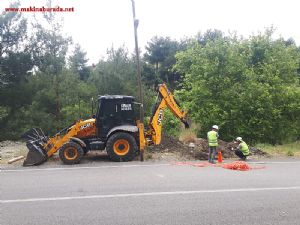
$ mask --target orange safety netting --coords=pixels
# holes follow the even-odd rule
[[[246,171],[251,169],[251,168],[247,163],[240,161],[235,161],[231,163],[229,163],[222,165],[222,168],[235,170]]]
[[[256,167],[251,167],[250,165],[243,161],[234,161],[234,162],[223,164],[212,164],[207,162],[201,163],[183,162],[176,162],[172,164],[175,165],[188,165],[198,167],[203,167],[210,166],[217,167],[221,167],[225,169],[237,170],[242,171],[246,171],[254,169],[264,169],[265,167],[266,166]]]
[[[247,171],[253,169],[264,169],[265,167],[266,166],[256,167],[251,167],[250,165],[243,161],[235,161],[231,163],[229,163],[222,165],[222,168],[236,170],[243,171]]]

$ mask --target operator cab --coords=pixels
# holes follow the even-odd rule
[[[106,95],[98,98],[99,103],[96,115],[96,123],[98,136],[101,140],[106,141],[108,132],[115,127],[125,125],[136,125],[136,119],[134,111],[134,96],[112,95]]]

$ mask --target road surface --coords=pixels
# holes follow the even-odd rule
[[[270,161],[262,164],[250,164],[254,166],[265,166],[265,169],[257,169],[245,172],[229,170],[218,167],[197,167],[185,165],[181,166],[165,162],[140,162],[118,163],[106,162],[89,165],[42,167],[18,168],[14,169],[2,168],[1,175],[1,224],[12,225],[57,225],[82,224],[97,225],[101,224],[110,225],[175,224],[181,225],[202,224],[242,225],[287,224],[293,225],[300,224],[300,161],[292,161],[276,162]]]

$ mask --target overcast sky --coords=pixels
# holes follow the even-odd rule
[[[276,37],[281,36],[285,38],[291,37],[300,45],[300,0],[135,0],[136,6],[136,15],[139,20],[139,26],[138,33],[140,46],[142,49],[153,36],[167,36],[178,40],[181,38],[195,35],[199,32],[204,32],[208,29],[219,29],[227,33],[230,31],[236,31],[238,35],[242,35],[245,37],[263,30],[272,25],[276,28]],[[61,7],[74,7],[75,12],[57,13],[65,18],[65,32],[71,36],[75,43],[79,43],[86,52],[91,64],[95,63],[106,53],[106,49],[112,46],[118,47],[124,44],[130,51],[133,51],[134,43],[131,0],[53,0],[53,5],[58,5]],[[39,7],[45,5],[45,0],[21,0],[22,7],[34,6]],[[13,1],[9,0],[0,0],[0,8],[1,12]],[[30,17],[34,13],[24,13]]]

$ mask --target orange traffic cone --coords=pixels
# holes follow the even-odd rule
[[[222,163],[222,152],[220,150],[218,153],[218,163]]]

